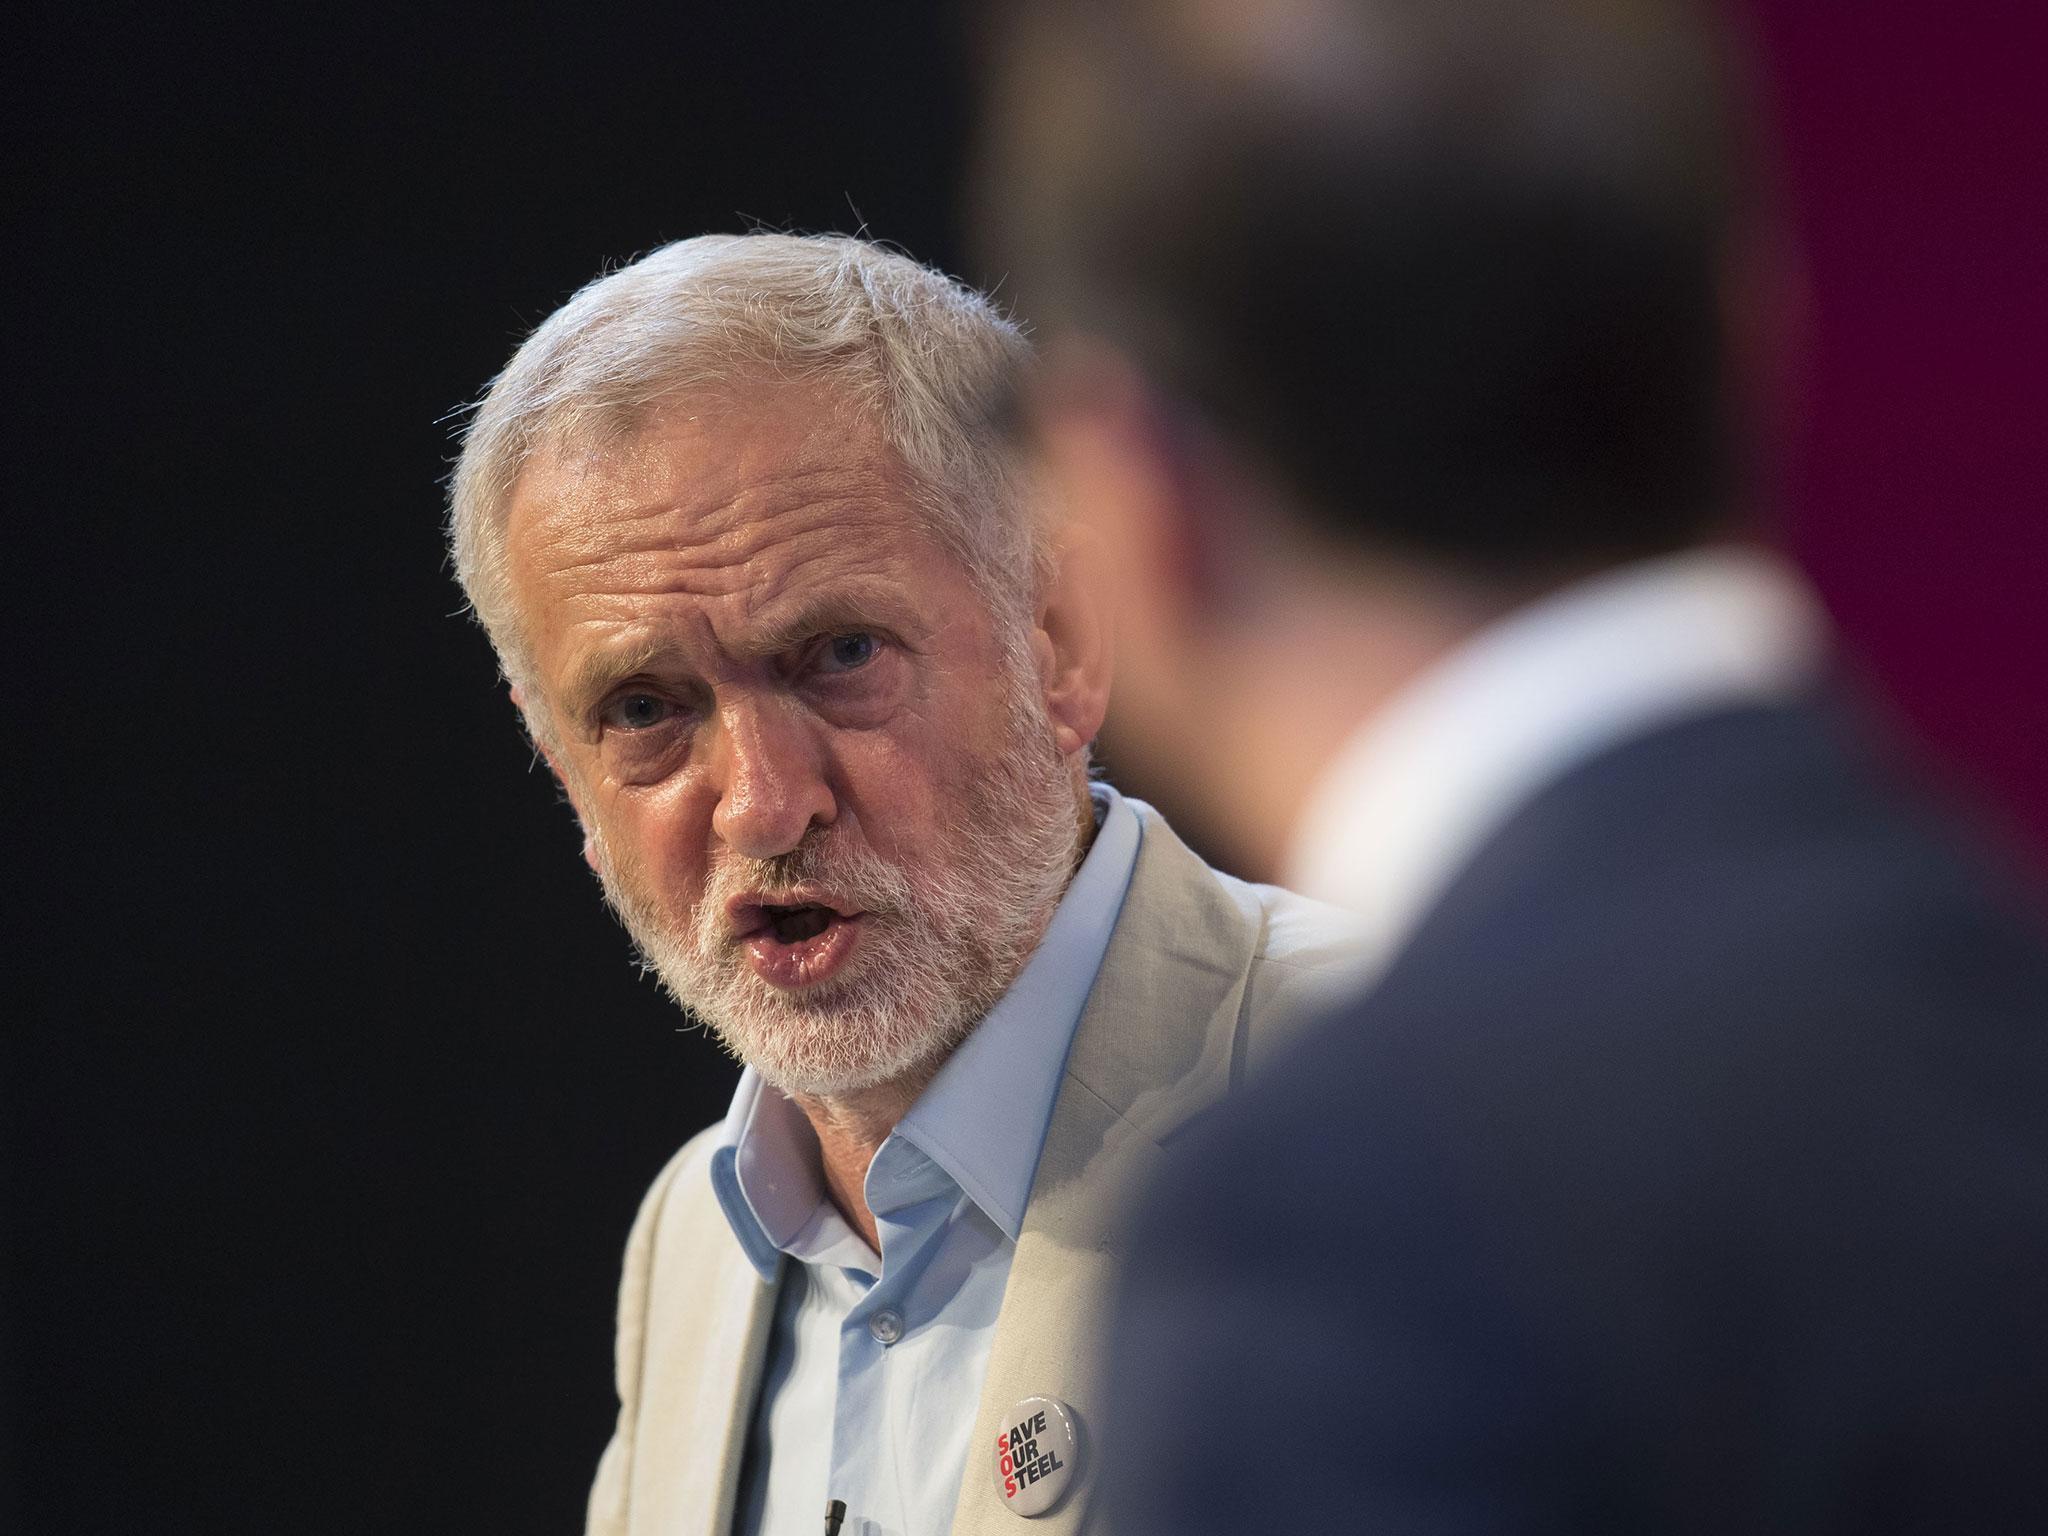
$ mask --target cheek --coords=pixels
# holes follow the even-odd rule
[[[612,788],[597,797],[599,825],[605,845],[615,862],[666,908],[681,912],[699,900],[707,880],[711,809],[716,801],[684,777],[654,789]]]
[[[874,852],[892,861],[915,860],[935,844],[944,842],[948,829],[945,811],[954,794],[951,771],[943,745],[945,732],[922,724],[917,729],[849,734],[841,739],[836,753],[842,814],[850,810],[861,837]]]

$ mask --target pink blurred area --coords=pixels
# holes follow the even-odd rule
[[[2028,0],[1823,5],[1807,0],[1747,0],[1779,129],[1781,166],[1809,272],[1811,312],[1799,386],[1804,402],[1786,453],[1784,487],[1793,546],[1823,591],[1850,648],[1963,784],[2018,836],[2024,861],[2048,869],[2048,212],[2048,11]]]

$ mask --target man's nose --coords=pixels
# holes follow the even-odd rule
[[[822,748],[812,728],[779,700],[743,700],[720,709],[721,749],[719,796],[712,818],[713,832],[733,853],[764,860],[790,852],[802,841],[811,824],[829,825],[836,816],[836,802],[825,780]]]

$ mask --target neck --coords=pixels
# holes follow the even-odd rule
[[[880,1252],[877,1225],[865,1198],[865,1175],[877,1151],[935,1075],[938,1062],[905,1077],[847,1094],[828,1096],[797,1094],[791,1096],[810,1122],[818,1139],[825,1188],[835,1207],[876,1252]]]
[[[1236,678],[1223,692],[1245,703],[1239,729],[1204,740],[1201,751],[1183,754],[1183,763],[1200,764],[1203,820],[1217,829],[1237,867],[1254,879],[1282,880],[1290,838],[1319,779],[1356,730],[1493,616],[1495,607],[1473,594],[1395,571],[1382,583],[1352,568],[1322,579],[1291,573],[1286,601],[1261,604],[1259,623],[1233,635],[1208,677],[1227,667]]]

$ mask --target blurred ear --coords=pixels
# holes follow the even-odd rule
[[[584,836],[582,852],[585,864],[595,873],[599,871],[594,840],[577,791],[551,747],[536,715],[536,706],[531,705],[523,689],[515,684],[510,689],[510,697],[518,711],[529,739],[545,761],[571,807]]]
[[[1059,750],[1070,757],[1095,741],[1107,711],[1113,664],[1113,655],[1104,539],[1096,529],[1076,522],[1063,528],[1054,542],[1054,572],[1038,607],[1033,643],[1045,702]]]
[[[1067,338],[1050,347],[1032,408],[1042,462],[1053,491],[1079,522],[1101,535],[1096,563],[1112,576],[1124,607],[1145,611],[1148,623],[1163,621],[1170,627],[1194,617],[1213,596],[1216,572],[1214,536],[1192,487],[1183,442],[1163,401],[1128,360],[1105,345]]]

